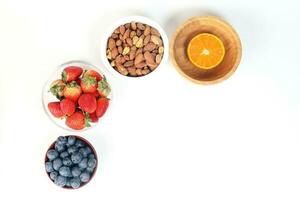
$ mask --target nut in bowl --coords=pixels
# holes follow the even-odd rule
[[[156,71],[159,66],[168,59],[168,40],[166,35],[162,28],[155,22],[145,17],[139,16],[130,16],[122,19],[112,26],[104,37],[103,45],[101,51],[101,55],[107,67],[112,73],[120,75],[122,77],[141,77],[147,75]]]
[[[88,183],[93,177],[95,173],[97,168],[98,160],[96,152],[92,145],[88,141],[81,137],[77,136],[69,135],[71,136],[62,136],[58,137],[56,141],[48,148],[45,158],[45,169],[48,175],[52,182],[58,186],[67,189],[76,189],[81,187]]]
[[[88,63],[80,61],[73,61],[62,64],[59,68],[46,84],[43,93],[43,102],[44,108],[49,117],[58,125],[68,130],[78,131],[87,129],[96,125],[106,112],[109,106],[111,98],[111,88],[104,74],[100,72],[97,68]]]

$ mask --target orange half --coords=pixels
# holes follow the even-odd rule
[[[223,42],[216,36],[212,34],[206,33],[202,33],[192,38],[188,45],[187,52],[189,60],[196,66],[203,69],[211,69],[215,67],[221,63],[223,59],[225,54],[225,50]]]

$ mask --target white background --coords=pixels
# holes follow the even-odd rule
[[[299,79],[300,41],[300,6],[297,0],[273,1],[249,0],[239,1],[235,0],[171,1],[154,0],[148,1],[131,0],[121,1],[64,1],[60,0],[44,1],[0,0],[0,148],[0,199],[98,199],[107,200],[111,199],[150,200],[158,199],[251,200],[283,199],[292,200],[300,200],[300,136],[299,114],[300,110]],[[99,55],[101,35],[110,23],[123,16],[141,14],[153,19],[160,23],[170,36],[179,21],[195,15],[211,14],[223,17],[235,27],[241,38],[243,46],[243,55],[241,63],[237,71],[229,80],[213,86],[196,85],[181,77],[171,64],[160,66],[159,72],[148,79],[141,79],[137,81],[122,81],[108,74],[113,86],[115,96],[111,111],[100,123],[98,127],[79,134],[92,142],[100,158],[98,170],[93,180],[86,186],[78,190],[68,191],[57,187],[49,181],[44,171],[43,160],[47,148],[59,135],[70,134],[50,122],[42,107],[41,94],[43,86],[49,76],[61,63],[74,59],[82,59],[103,68]]]

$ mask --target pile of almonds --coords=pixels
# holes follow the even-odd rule
[[[127,23],[116,28],[108,40],[107,47],[107,58],[113,68],[123,75],[128,76],[136,77],[145,75],[151,72],[157,68],[161,61],[163,56],[164,50],[163,42],[160,34],[158,30],[146,24],[135,22],[130,22],[132,23]]]

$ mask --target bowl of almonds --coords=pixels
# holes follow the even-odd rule
[[[163,28],[154,21],[145,17],[139,16],[130,16],[121,19],[112,25],[104,36],[101,55],[106,66],[114,74],[116,74],[121,77],[140,77],[145,76],[156,71],[158,67],[168,59],[168,40]]]

